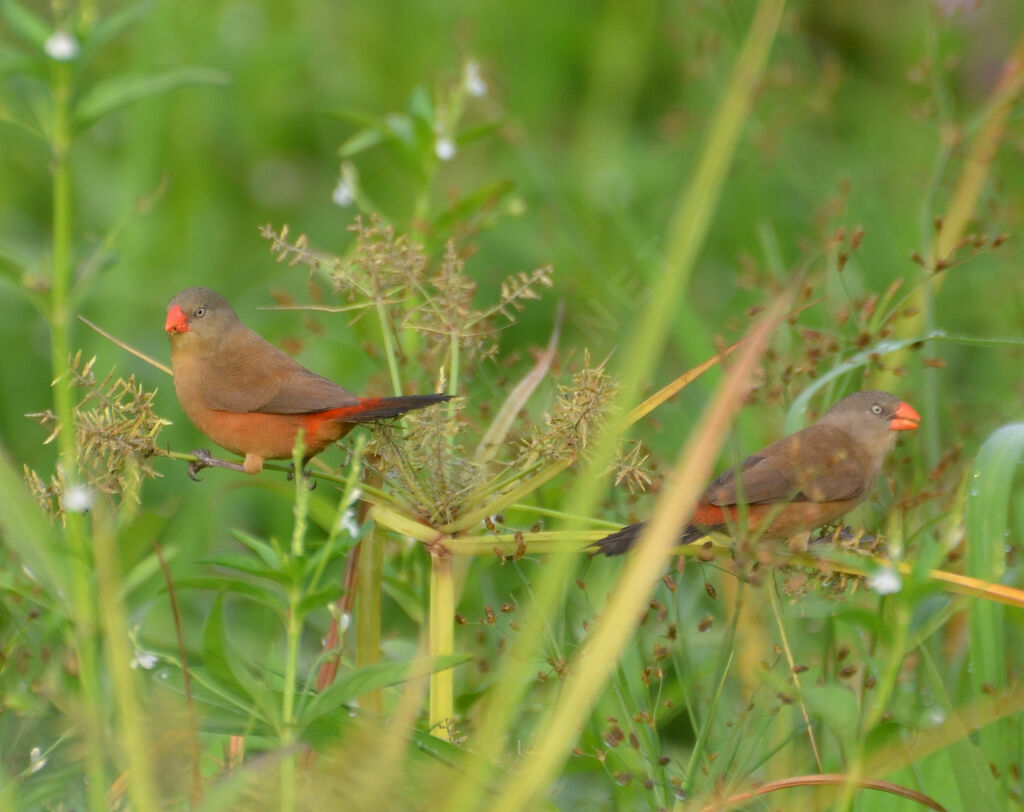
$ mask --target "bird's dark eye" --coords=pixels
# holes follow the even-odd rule
[[[873,404],[869,410],[875,415],[881,415],[883,410],[881,406],[877,404]]]
[[[200,305],[194,312],[194,317],[200,318],[204,316],[206,312],[206,308]]]

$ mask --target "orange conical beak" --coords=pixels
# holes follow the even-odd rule
[[[920,417],[914,408],[905,402],[901,402],[890,422],[890,429],[896,431],[909,430],[913,430],[917,428],[920,422]]]
[[[189,328],[186,316],[179,306],[175,305],[168,310],[167,318],[165,324],[165,331],[170,334],[187,332]]]

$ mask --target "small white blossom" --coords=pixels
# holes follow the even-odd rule
[[[73,60],[79,55],[80,49],[79,43],[73,35],[63,30],[57,30],[47,38],[44,44],[44,51],[53,61],[64,62]]]
[[[479,97],[486,95],[488,88],[486,81],[481,76],[478,62],[475,60],[470,60],[465,63],[463,74],[463,84],[467,92],[470,96]]]
[[[344,633],[350,628],[352,620],[352,616],[350,612],[341,613],[338,624],[340,633]]]
[[[870,575],[867,580],[868,587],[879,595],[887,595],[899,592],[902,588],[903,584],[903,580],[901,576],[896,570],[889,567],[885,567],[877,570]]]
[[[338,182],[332,193],[332,201],[337,205],[341,207],[346,207],[352,204],[354,199],[353,190],[347,180],[342,177]]]
[[[94,503],[95,496],[93,490],[86,485],[78,484],[67,488],[63,495],[63,506],[66,511],[77,513],[86,513],[91,509]]]
[[[351,537],[357,537],[360,532],[360,526],[356,518],[356,511],[351,507],[344,510],[339,520],[339,528],[346,531]]]
[[[442,161],[449,161],[456,155],[456,144],[450,137],[442,136],[435,141],[435,153],[438,159]]]
[[[41,748],[37,746],[30,749],[30,766],[29,770],[30,774],[34,774],[46,766],[48,759],[44,756]]]
[[[133,670],[139,668],[146,670],[152,670],[159,661],[159,657],[154,654],[140,650],[136,650],[135,654],[130,664],[130,666]]]

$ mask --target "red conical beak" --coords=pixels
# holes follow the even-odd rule
[[[914,408],[905,402],[901,402],[890,422],[890,429],[896,431],[909,430],[913,430],[917,428],[920,422],[920,417]]]
[[[168,310],[167,318],[165,324],[165,331],[170,334],[187,332],[189,328],[186,316],[179,306],[175,305]]]

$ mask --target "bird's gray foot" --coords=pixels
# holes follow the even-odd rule
[[[303,467],[301,474],[308,484],[309,490],[315,490],[317,486],[317,480],[312,477],[311,474],[310,469]],[[293,481],[295,477],[294,463],[289,466],[290,470],[287,472],[286,477],[289,482]]]
[[[196,449],[191,452],[196,459],[189,464],[188,474],[191,479],[195,481],[202,481],[195,475],[204,468],[217,467],[244,472],[245,470],[241,464],[232,462],[214,457],[207,449]]]

